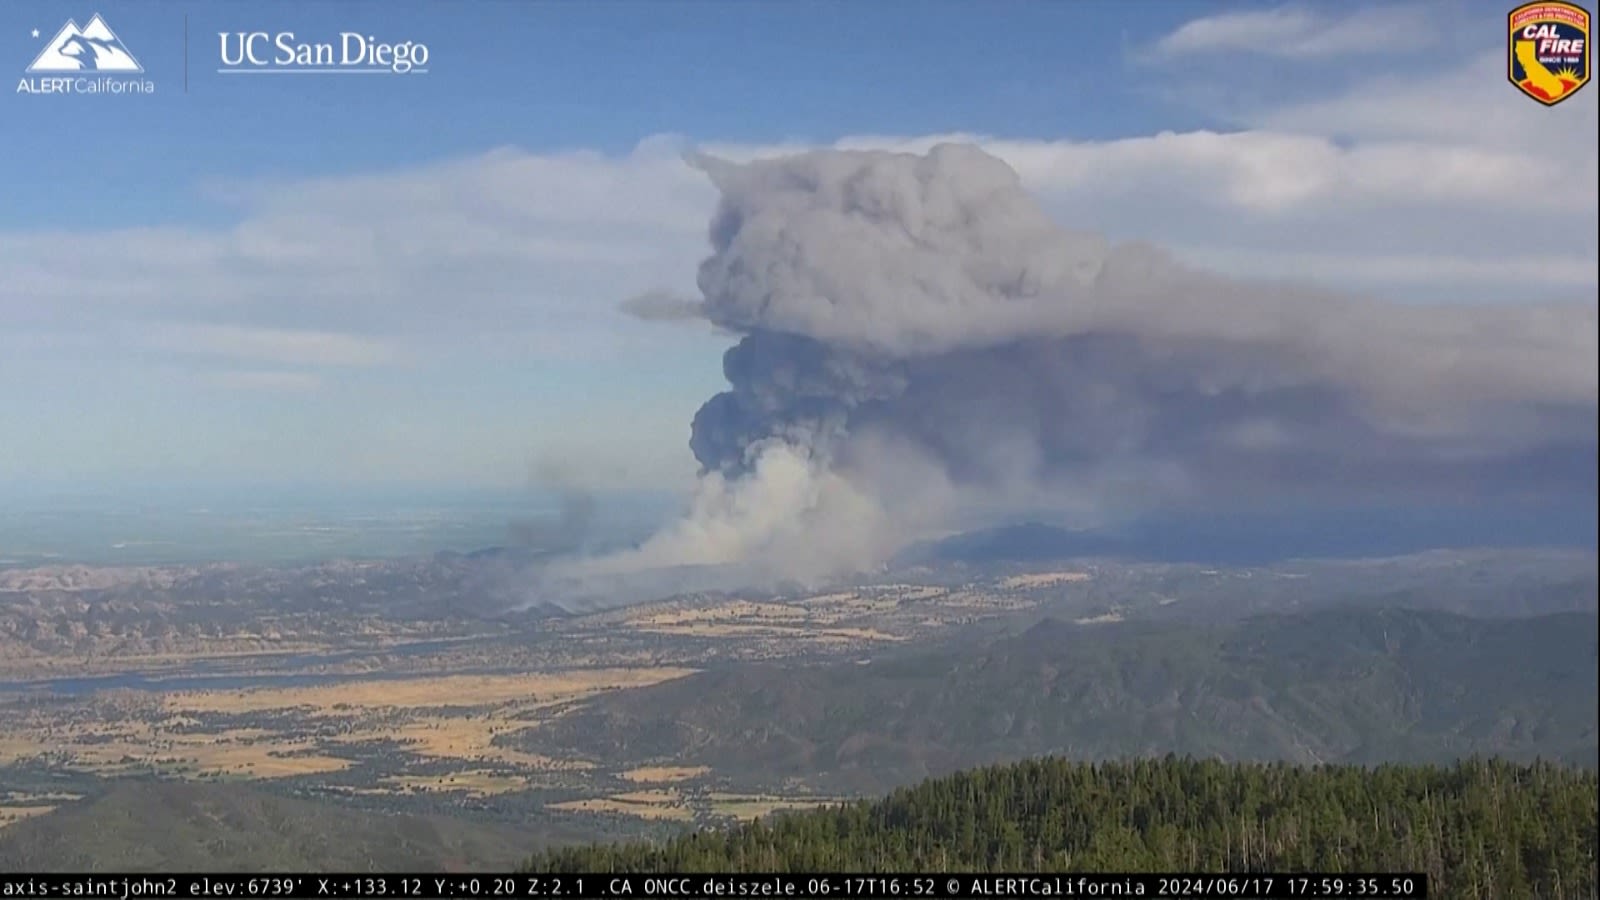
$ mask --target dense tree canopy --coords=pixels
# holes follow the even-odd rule
[[[528,862],[534,871],[1150,871],[1415,871],[1431,876],[1433,896],[1468,898],[1593,898],[1596,894],[1597,774],[1548,764],[1519,765],[1497,760],[1470,760],[1447,767],[1390,765],[1377,767],[1231,764],[1170,758],[1094,764],[1047,759],[968,771],[899,791],[883,799],[794,814],[718,831],[697,832],[659,844],[594,845],[549,851]]]

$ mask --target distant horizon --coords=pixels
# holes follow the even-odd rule
[[[510,493],[481,488],[383,489],[362,486],[335,493],[168,495],[154,501],[125,495],[112,501],[82,493],[66,504],[56,497],[48,506],[7,503],[0,492],[0,568],[72,565],[310,564],[341,559],[398,559],[519,547],[526,537],[518,527],[559,528],[569,495],[545,488]],[[954,531],[913,542],[896,558],[903,564],[935,549],[956,561],[1025,562],[1059,558],[1110,556],[1148,562],[1204,562],[1249,565],[1288,560],[1378,557],[1451,549],[1594,549],[1600,537],[1592,507],[1581,504],[1496,507],[1241,509],[1154,513],[1114,523],[1075,525],[1024,513],[971,522]],[[603,547],[634,544],[679,513],[684,497],[670,492],[620,491],[591,493],[594,517],[583,525],[588,539]]]
[[[167,492],[158,484],[119,489],[81,485],[58,494],[42,489],[27,494],[0,489],[0,567],[64,564],[105,565],[179,565],[220,562],[311,562],[343,558],[399,558],[453,551],[466,552],[516,543],[519,523],[558,523],[572,492],[552,489],[501,490],[483,487],[338,485],[228,483],[221,485],[180,485]],[[658,492],[617,490],[585,493],[597,508],[592,526],[608,535],[640,533],[661,523],[677,506],[674,497]]]

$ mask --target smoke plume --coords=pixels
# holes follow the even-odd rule
[[[1294,285],[1241,282],[1184,266],[1154,248],[1062,229],[1044,214],[1006,164],[973,146],[946,144],[923,154],[829,150],[739,164],[707,156],[690,157],[722,193],[709,233],[712,253],[700,266],[698,301],[653,297],[633,303],[634,313],[659,319],[696,315],[741,338],[723,360],[729,389],[709,399],[693,418],[691,447],[704,472],[686,517],[632,551],[573,564],[559,578],[624,577],[665,570],[740,579],[822,578],[871,566],[912,538],[1017,509],[1054,510],[1084,522],[1174,506],[1403,498],[1417,502],[1484,501],[1595,490],[1597,327],[1595,306],[1418,306],[1347,297]]]

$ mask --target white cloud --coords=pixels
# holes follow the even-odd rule
[[[1298,107],[1264,113],[1262,126],[1234,132],[1192,131],[1096,142],[1006,140],[959,134],[910,138],[877,137],[842,140],[839,145],[923,152],[942,140],[973,140],[1009,162],[1061,221],[1071,226],[1175,247],[1232,274],[1291,277],[1393,296],[1482,302],[1582,296],[1596,284],[1597,159],[1592,135],[1579,137],[1584,111],[1576,108],[1567,121],[1545,121],[1542,134],[1561,133],[1562,178],[1551,182],[1552,151],[1496,135],[1498,127],[1481,118],[1475,131],[1458,130],[1445,122],[1429,122],[1429,105],[1420,106],[1413,129],[1353,127],[1363,120],[1386,122],[1383,94],[1364,94],[1320,104],[1345,111],[1319,132],[1317,116]],[[1451,108],[1499,108],[1501,79],[1448,75],[1439,82],[1452,88]],[[763,147],[721,146],[710,149],[739,160],[776,152]],[[1280,119],[1294,127],[1268,127],[1264,122]]]
[[[401,364],[478,372],[530,360],[576,365],[695,351],[714,358],[719,340],[702,329],[672,329],[634,320],[617,308],[620,301],[658,288],[691,295],[716,194],[704,177],[681,162],[682,139],[663,135],[620,155],[502,149],[430,165],[355,176],[205,185],[207,196],[236,210],[232,225],[0,233],[0,367],[54,358],[69,373],[80,359],[133,366],[189,359],[224,370],[212,383],[283,390],[335,387],[357,370]],[[1067,226],[1163,245],[1229,273],[1293,278],[1401,298],[1471,302],[1582,298],[1595,290],[1600,157],[1594,140],[1598,92],[1589,91],[1552,110],[1530,102],[1506,84],[1495,53],[1483,52],[1456,68],[1396,79],[1379,72],[1347,93],[1242,111],[1235,130],[1167,132],[1109,140],[1024,140],[967,135],[853,136],[837,145],[922,150],[941,140],[971,138],[1013,165],[1055,218]],[[1349,36],[1370,12],[1322,12],[1304,15]],[[710,145],[707,150],[737,158],[772,155],[801,145]],[[683,458],[681,430],[662,437]]]
[[[202,375],[203,382],[227,389],[277,391],[309,391],[321,387],[321,378],[310,373],[263,370],[230,370]]]
[[[994,149],[1009,154],[1042,190],[1067,192],[1090,188],[1131,192],[1137,184],[1149,189],[1172,188],[1250,213],[1271,214],[1333,206],[1387,207],[1432,204],[1489,205],[1536,211],[1580,211],[1594,208],[1594,198],[1574,192],[1551,196],[1540,189],[1548,183],[1543,173],[1528,170],[1526,155],[1469,146],[1384,141],[1343,148],[1326,137],[1265,131],[1226,133],[1199,131],[1089,144],[993,144]]]
[[[439,352],[479,353],[486,344],[523,355],[529,349],[563,358],[605,355],[636,341],[647,328],[615,312],[618,298],[663,284],[691,286],[713,193],[670,145],[658,138],[619,158],[586,152],[543,154],[504,149],[418,168],[351,177],[207,186],[208,194],[239,209],[239,222],[222,228],[140,228],[64,233],[15,232],[0,234],[0,332],[26,330],[38,339],[60,342],[64,333],[131,332],[134,345],[172,353],[201,354],[294,366],[372,366]]]
[[[1568,289],[1576,297],[1597,283],[1596,263],[1591,259],[1555,256],[1505,256],[1489,259],[1452,254],[1384,254],[1348,255],[1317,253],[1258,253],[1235,247],[1175,246],[1171,248],[1179,257],[1209,268],[1260,277],[1306,280],[1322,283],[1340,281],[1357,286],[1404,285],[1462,290],[1487,283],[1537,285]]]
[[[1291,5],[1268,9],[1223,13],[1189,21],[1156,42],[1153,53],[1160,58],[1205,54],[1243,53],[1288,59],[1312,59],[1419,49],[1436,35],[1436,29],[1428,27],[1430,17],[1438,14],[1415,6],[1361,7],[1328,4],[1320,6]]]
[[[40,335],[132,329],[142,347],[290,366],[373,366],[448,350],[597,358],[666,338],[617,311],[618,301],[655,288],[690,289],[715,195],[709,184],[680,160],[681,138],[646,139],[632,154],[534,153],[507,148],[423,167],[357,176],[208,186],[212,196],[237,206],[241,218],[231,227],[0,234],[0,330]],[[851,137],[837,144],[922,150],[943,139],[973,139],[1012,164],[1064,225],[1190,249],[1242,273],[1291,271],[1370,291],[1459,290],[1467,300],[1508,299],[1593,285],[1597,167],[1593,93],[1550,111],[1516,95],[1485,56],[1455,71],[1250,114],[1243,130],[1170,132],[1106,141],[1033,141],[965,135]],[[1297,33],[1330,14],[1302,12],[1251,22]],[[798,146],[708,146],[734,158],[780,153]],[[1367,10],[1340,18],[1345,33],[1380,13]]]
[[[1491,147],[1517,151],[1520,159],[1545,158],[1546,186],[1551,163],[1561,167],[1563,176],[1581,179],[1575,190],[1593,182],[1596,165],[1596,128],[1600,103],[1591,91],[1552,109],[1530,101],[1506,82],[1504,50],[1469,53],[1460,65],[1434,73],[1400,79],[1385,71],[1360,79],[1354,88],[1336,95],[1256,111],[1241,117],[1247,127],[1282,133],[1336,135],[1354,141],[1414,141],[1426,146]]]
[[[147,346],[185,355],[215,356],[288,365],[361,367],[381,365],[396,361],[400,355],[389,343],[378,339],[326,332],[253,327],[202,325],[170,325],[151,328],[140,336]]]

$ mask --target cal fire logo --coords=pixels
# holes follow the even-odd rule
[[[1553,106],[1571,97],[1590,80],[1590,14],[1580,6],[1554,0],[1523,4],[1509,13],[1508,62],[1508,79],[1526,95],[1547,106]]]

